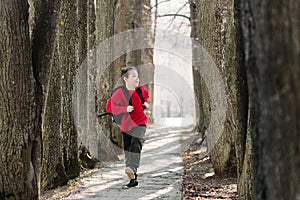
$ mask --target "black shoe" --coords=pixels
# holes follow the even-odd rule
[[[138,181],[134,179],[131,179],[129,183],[127,185],[123,186],[123,189],[127,189],[132,188],[138,186]]]
[[[138,177],[137,173],[134,173],[135,178],[133,179],[136,180],[137,180],[137,175]]]

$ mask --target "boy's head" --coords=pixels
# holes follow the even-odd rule
[[[121,69],[121,76],[122,80],[126,86],[127,88],[131,89],[135,89],[139,84],[139,79],[138,75],[137,68],[133,66],[128,66]]]
[[[124,79],[124,77],[128,77],[130,71],[133,70],[137,71],[137,68],[133,66],[125,66],[127,67],[123,67],[121,70],[121,78]]]

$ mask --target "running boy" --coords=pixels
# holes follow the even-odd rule
[[[121,69],[121,77],[124,84],[125,88],[123,89],[121,88],[114,92],[111,98],[111,105],[106,105],[107,108],[111,106],[111,112],[116,115],[123,113],[125,113],[121,119],[120,130],[122,134],[123,138],[123,145],[125,157],[125,166],[126,164],[125,172],[130,180],[128,184],[123,187],[125,189],[138,186],[137,175],[137,169],[140,164],[141,153],[142,147],[142,140],[145,134],[146,130],[147,122],[147,118],[143,110],[149,108],[148,102],[149,98],[148,90],[142,86],[139,86],[139,78],[137,70],[135,67],[126,67]],[[129,93],[131,102],[130,104],[128,98],[124,93],[124,89],[127,89]],[[138,87],[144,99],[144,103],[143,104],[141,98],[136,90]]]

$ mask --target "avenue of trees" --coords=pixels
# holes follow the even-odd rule
[[[127,64],[145,67],[139,68],[141,77],[148,83],[152,81],[154,72],[153,57],[153,49],[149,48],[126,53],[114,60],[99,78],[99,85],[94,86],[96,74],[91,73],[101,61],[96,49],[98,44],[119,33],[138,28],[151,28],[153,21],[150,15],[156,11],[150,0],[139,1],[121,0],[54,0],[50,1],[36,0],[21,1],[13,0],[0,0],[0,167],[0,199],[38,199],[41,191],[51,189],[63,184],[80,175],[80,165],[84,165],[78,149],[87,149],[94,160],[105,161],[117,160],[117,150],[109,138],[113,136],[114,142],[121,145],[117,128],[113,126],[109,120],[98,120],[92,113],[103,112],[106,100],[118,82],[120,68]],[[239,199],[300,199],[300,135],[299,131],[300,111],[300,2],[289,0],[282,1],[260,0],[223,1],[217,0],[189,0],[190,7],[191,37],[193,41],[204,48],[212,57],[224,82],[227,109],[222,133],[206,132],[211,118],[213,97],[198,70],[193,71],[195,95],[199,104],[200,116],[197,127],[199,132],[221,136],[217,138],[207,137],[208,144],[214,143],[209,155],[217,176],[237,176]],[[135,45],[137,38],[132,37],[120,44],[114,44],[108,47],[112,58],[122,45]],[[201,64],[201,57],[194,51],[193,64],[195,69]],[[155,32],[149,31],[145,36],[145,42],[152,44]],[[153,84],[147,84],[148,89],[153,97]],[[79,82],[74,79],[79,74]],[[81,87],[74,87],[77,83]],[[95,126],[98,122],[99,130]]]

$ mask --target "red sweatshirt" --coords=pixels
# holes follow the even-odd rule
[[[147,118],[144,112],[144,109],[140,98],[138,94],[135,90],[129,90],[129,92],[131,96],[132,101],[132,105],[135,109],[130,113],[127,112],[127,107],[129,106],[129,102],[126,97],[122,89],[123,88],[121,88],[116,91],[113,94],[111,98],[111,105],[107,102],[106,109],[107,111],[116,114],[127,113],[123,116],[120,127],[120,131],[123,132],[129,131],[135,127],[139,125],[146,125],[147,127]],[[149,98],[148,90],[142,86],[140,86],[145,102],[148,102]]]

